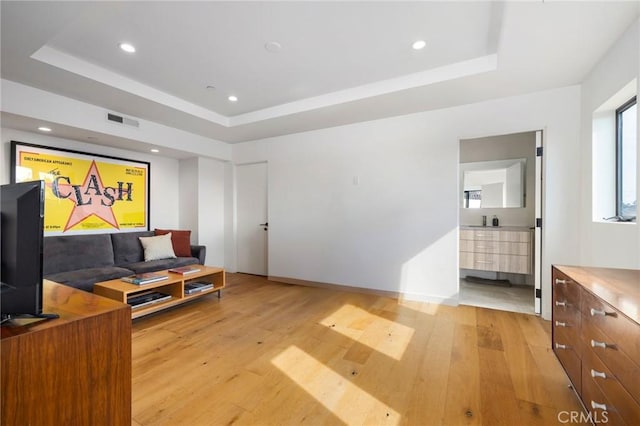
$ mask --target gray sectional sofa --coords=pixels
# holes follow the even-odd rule
[[[90,292],[93,292],[93,285],[98,282],[119,278],[137,273],[152,272],[179,266],[184,266],[192,264],[204,264],[206,253],[206,247],[199,245],[191,245],[192,257],[181,257],[148,261],[144,261],[144,250],[138,238],[155,235],[153,231],[65,236],[52,236],[44,238],[43,253],[43,278]]]

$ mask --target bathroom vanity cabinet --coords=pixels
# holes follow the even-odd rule
[[[523,227],[460,227],[460,233],[459,252],[460,268],[489,271],[524,274],[531,274],[533,269],[532,247],[533,243],[533,235],[531,229]]]

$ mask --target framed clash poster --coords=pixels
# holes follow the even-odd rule
[[[43,179],[45,183],[45,201],[44,222],[45,236],[50,235],[101,233],[149,230],[149,201],[150,163],[106,156],[12,141],[11,146],[12,169],[11,183]]]

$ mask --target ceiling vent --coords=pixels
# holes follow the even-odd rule
[[[128,117],[126,117],[112,113],[107,112],[107,119],[108,121],[116,123],[133,127],[139,128],[139,121],[136,120]]]

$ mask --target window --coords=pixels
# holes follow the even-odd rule
[[[619,220],[627,221],[635,220],[637,213],[637,186],[636,182],[637,164],[637,98],[633,97],[616,110],[616,215]]]
[[[481,208],[481,196],[482,190],[468,190],[464,192],[464,208]]]

